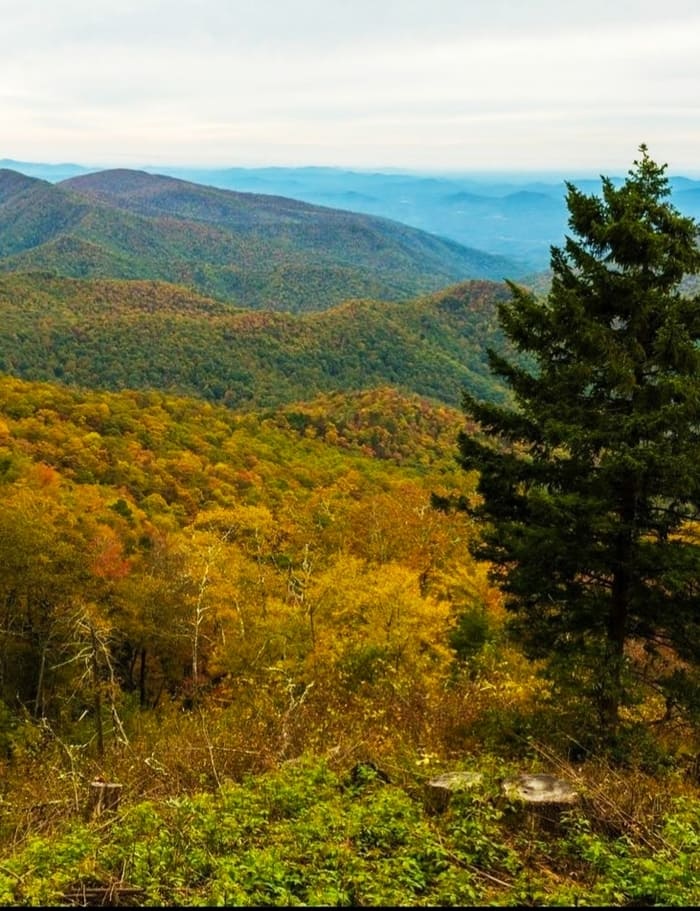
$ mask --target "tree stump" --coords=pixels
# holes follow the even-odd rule
[[[505,780],[502,785],[505,796],[511,801],[519,803],[525,810],[532,829],[542,828],[556,831],[560,828],[562,812],[577,804],[580,797],[569,782],[549,774],[522,774]]]
[[[117,783],[107,782],[100,779],[91,781],[86,814],[89,819],[94,819],[100,817],[103,813],[116,811],[119,805],[122,789],[122,785]]]
[[[442,774],[428,781],[426,785],[426,795],[425,806],[428,811],[434,813],[441,813],[445,811],[454,793],[471,790],[481,784],[483,777],[482,773],[466,771],[455,771]]]

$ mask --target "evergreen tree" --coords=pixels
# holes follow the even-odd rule
[[[602,177],[602,194],[589,196],[567,183],[570,237],[552,253],[553,282],[545,300],[511,283],[512,299],[499,307],[503,331],[520,355],[511,360],[489,351],[491,370],[505,379],[513,393],[514,408],[479,402],[466,394],[464,410],[480,423],[482,436],[460,434],[460,464],[480,472],[481,515],[485,532],[476,554],[490,561],[515,619],[514,624],[531,657],[545,657],[558,680],[567,680],[592,699],[607,734],[617,731],[621,709],[642,677],[665,694],[669,710],[690,693],[694,667],[700,659],[700,541],[697,524],[700,495],[700,297],[684,296],[678,288],[684,275],[699,273],[698,226],[670,205],[666,167],[655,164],[644,145],[621,187]]]

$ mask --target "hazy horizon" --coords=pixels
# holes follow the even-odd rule
[[[662,6],[650,0],[591,0],[583,7],[547,0],[494,0],[487,6],[475,0],[289,0],[259,0],[255,5],[237,0],[124,0],[118,5],[102,0],[27,0],[22,4],[3,3],[0,115],[5,126],[0,157],[27,162],[75,162],[92,167],[197,168],[330,166],[355,170],[456,174],[549,174],[583,176],[627,172],[641,143],[674,174],[700,173],[698,132],[700,57],[697,53],[700,13],[695,0],[670,0]]]
[[[171,171],[186,171],[208,173],[242,170],[258,171],[263,170],[273,171],[300,170],[336,171],[369,175],[373,174],[480,181],[512,181],[516,183],[536,182],[553,183],[575,180],[595,180],[603,176],[622,180],[629,169],[563,169],[496,169],[490,170],[484,169],[404,168],[387,165],[349,167],[342,165],[309,163],[301,165],[278,164],[246,165],[237,164],[210,166],[194,163],[176,164],[165,162],[154,164],[147,162],[136,162],[129,164],[109,162],[59,161],[42,160],[28,161],[7,156],[0,159],[0,167],[12,169],[13,165],[30,169],[36,168],[65,169],[74,168],[94,172],[119,169],[136,170],[157,174],[160,167],[164,173]],[[700,180],[700,169],[680,171],[668,169],[667,173],[670,178]]]

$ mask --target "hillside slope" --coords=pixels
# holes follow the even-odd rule
[[[518,267],[504,257],[494,257],[385,219],[315,206],[283,198],[218,190],[178,180],[129,170],[108,171],[74,178],[55,185],[6,170],[0,172],[0,269],[6,271],[49,271],[63,276],[155,279],[184,284],[198,291],[250,308],[297,311],[321,310],[354,296],[397,300],[432,291],[469,277],[501,278],[518,274]]]
[[[463,387],[480,396],[497,399],[502,393],[488,370],[485,349],[502,343],[496,316],[496,304],[509,293],[505,285],[472,281],[408,302],[351,301],[320,313],[297,314],[238,310],[225,303],[204,298],[186,288],[154,282],[88,281],[37,275],[0,275],[0,370],[26,379],[51,380],[103,389],[150,388],[195,395],[237,407],[266,407],[335,391],[349,391],[389,385],[458,406]]]

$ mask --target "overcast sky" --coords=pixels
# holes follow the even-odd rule
[[[641,142],[674,173],[700,174],[700,3],[696,0],[585,0],[227,0],[0,0],[0,158],[99,165],[180,164],[211,166],[308,164],[427,170],[552,170],[600,173],[628,169]]]

